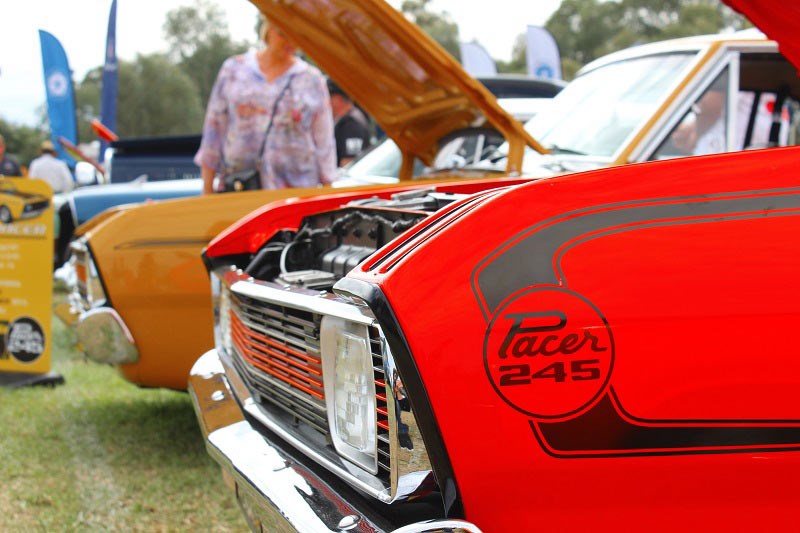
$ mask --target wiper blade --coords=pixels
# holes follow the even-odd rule
[[[555,154],[581,155],[582,156],[589,154],[553,144],[545,147],[550,153]]]

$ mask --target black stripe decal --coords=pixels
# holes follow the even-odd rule
[[[752,217],[765,216],[771,212],[800,208],[800,188],[783,189],[657,199],[590,207],[548,219],[528,228],[502,245],[477,265],[473,272],[472,281],[473,290],[487,322],[494,311],[505,298],[522,288],[542,284],[558,284],[558,274],[553,268],[553,260],[562,246],[587,234],[625,225],[660,221],[667,225],[668,221],[696,219],[700,222],[713,222],[739,215]]]
[[[718,453],[800,450],[800,423],[796,421],[768,420],[761,421],[743,420],[648,421],[632,417],[627,414],[612,389],[601,401],[588,411],[572,419],[558,422],[529,421],[537,439],[549,454],[561,458],[571,458]]]

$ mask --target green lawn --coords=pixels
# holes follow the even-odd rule
[[[0,531],[117,531],[248,531],[232,492],[224,484],[219,469],[206,453],[188,394],[173,391],[141,389],[121,379],[114,369],[86,361],[72,346],[74,338],[58,319],[53,317],[53,371],[63,375],[67,383],[54,388],[40,387],[12,390],[0,388]]]

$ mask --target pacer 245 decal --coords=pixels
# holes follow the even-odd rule
[[[667,198],[599,206],[565,214],[538,223],[502,245],[475,268],[472,279],[473,290],[488,324],[484,345],[484,367],[492,387],[506,403],[529,418],[530,428],[545,451],[556,457],[576,457],[768,451],[800,449],[800,420],[696,419],[653,419],[634,416],[624,408],[614,388],[614,365],[624,360],[626,353],[616,351],[612,329],[599,308],[582,295],[571,290],[561,262],[566,253],[586,243],[632,231],[693,225],[714,225],[732,221],[761,220],[800,216],[800,189],[775,190],[726,193],[710,196]]]

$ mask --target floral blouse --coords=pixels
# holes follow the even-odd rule
[[[236,171],[259,166],[263,188],[270,189],[289,187],[311,187],[332,182],[336,171],[336,151],[329,95],[324,78],[319,70],[298,58],[284,74],[270,82],[259,69],[255,50],[229,58],[222,65],[209,99],[200,147],[194,159],[196,164],[212,168],[219,173]],[[258,153],[264,143],[264,137],[272,119],[272,124],[263,154]],[[280,96],[274,117],[270,116]]]

